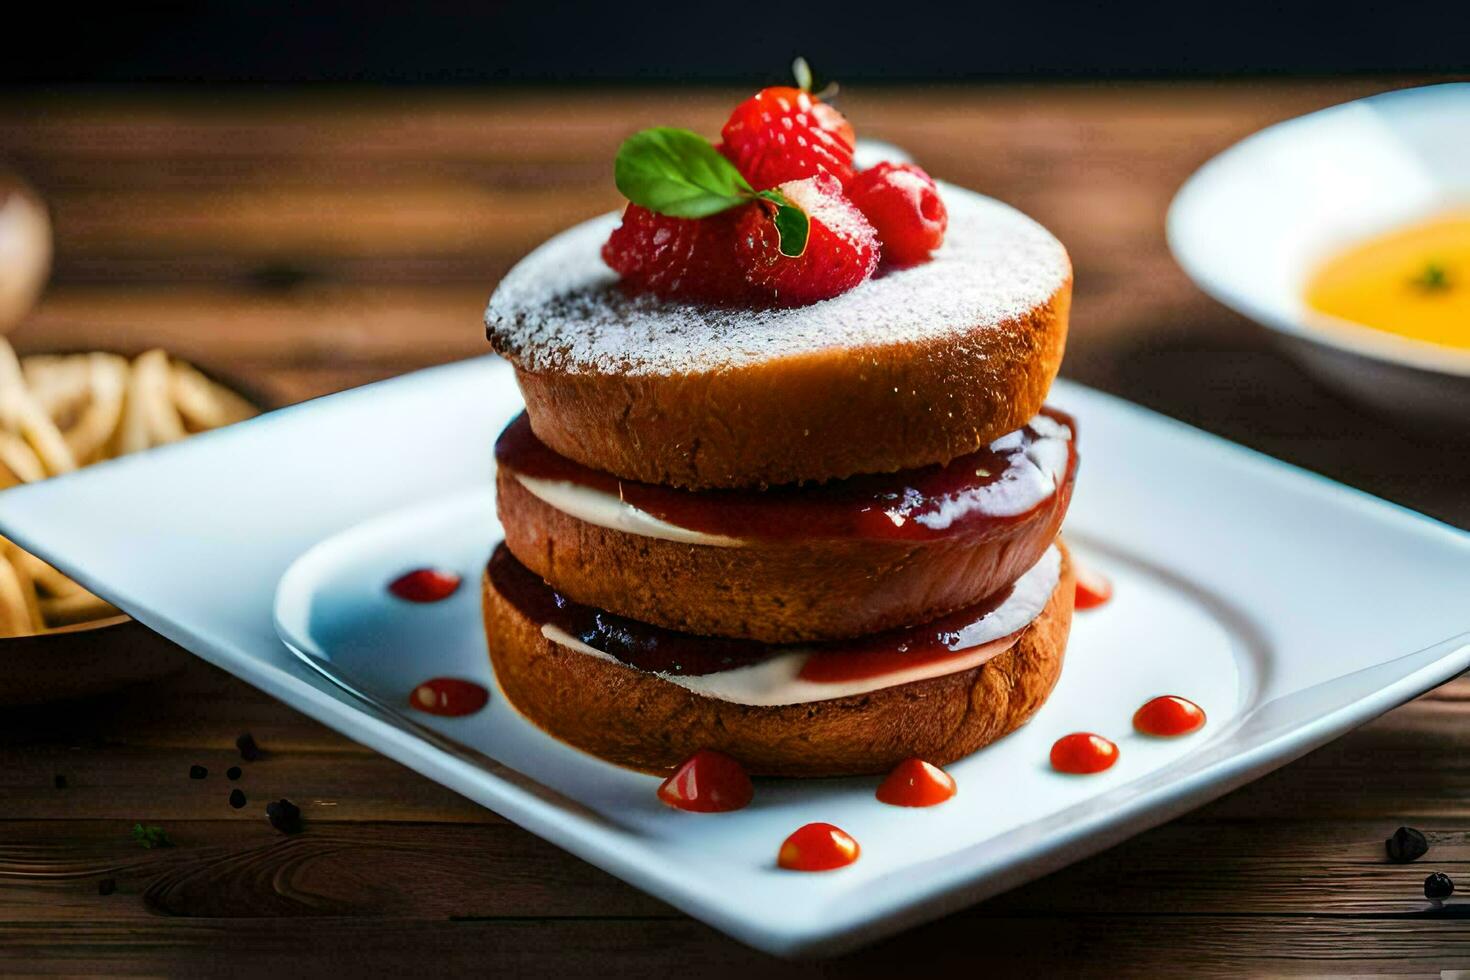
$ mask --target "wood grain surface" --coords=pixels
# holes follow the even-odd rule
[[[0,973],[190,975],[599,975],[787,976],[894,973],[918,966],[989,975],[1422,975],[1470,967],[1470,903],[1431,911],[1421,892],[1428,871],[1470,872],[1470,681],[1461,678],[1228,797],[1078,865],[842,960],[787,963],[751,951],[177,650],[178,672],[165,681],[93,701],[0,714]],[[12,93],[0,97],[0,156],[29,177],[51,204],[58,246],[53,288],[14,341],[25,350],[166,347],[283,405],[485,350],[479,316],[492,285],[521,254],[563,225],[617,205],[609,164],[619,139],[644,124],[679,124],[713,133],[738,92],[328,92]],[[954,88],[844,92],[844,107],[863,134],[905,145],[937,175],[1008,200],[1048,224],[1071,249],[1078,281],[1065,374],[1450,522],[1470,527],[1470,451],[1408,433],[1324,393],[1270,346],[1261,330],[1203,297],[1170,260],[1162,220],[1176,187],[1211,155],[1269,122],[1408,82],[1358,81]],[[1429,834],[1431,855],[1411,866],[1387,864],[1382,839],[1405,822]],[[302,805],[307,831],[284,838],[264,820],[263,803],[282,796]],[[134,821],[164,825],[177,846],[146,851],[130,839]],[[242,763],[233,739],[250,730],[268,754]],[[238,811],[226,799],[237,786],[249,799]]]

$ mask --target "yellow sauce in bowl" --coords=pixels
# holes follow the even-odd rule
[[[1351,247],[1325,262],[1309,279],[1305,292],[1306,303],[1321,313],[1415,340],[1470,350],[1470,209],[1443,215],[1383,234]]]

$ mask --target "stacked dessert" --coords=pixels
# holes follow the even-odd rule
[[[646,130],[624,144],[614,169],[628,209],[557,235],[512,269],[490,301],[485,320],[493,348],[513,363],[527,407],[496,444],[498,507],[506,537],[488,564],[483,593],[490,652],[502,692],[525,716],[558,738],[624,766],[667,771],[705,748],[732,756],[753,774],[822,775],[881,772],[910,757],[941,765],[978,749],[1027,721],[1058,680],[1073,606],[1073,574],[1057,535],[1070,498],[1077,458],[1073,420],[1042,405],[1063,354],[1072,274],[1065,250],[1042,226],[999,202],[935,181],[909,163],[855,169],[853,130],[835,110],[801,89],[767,89],[736,109],[717,146],[683,130]]]

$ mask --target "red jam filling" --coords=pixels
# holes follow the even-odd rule
[[[1133,718],[1133,727],[1141,734],[1158,737],[1173,737],[1193,733],[1203,727],[1206,721],[1206,715],[1202,708],[1190,700],[1174,695],[1167,695],[1152,699],[1139,708]]]
[[[461,582],[460,576],[452,572],[431,568],[421,568],[406,573],[389,584],[388,590],[398,598],[417,603],[433,603],[447,598],[457,590]]]
[[[695,753],[661,784],[657,792],[660,800],[671,807],[692,812],[727,812],[742,809],[753,800],[754,790],[751,780],[739,762],[728,756],[712,750],[704,749]]]
[[[1058,740],[1051,749],[1050,760],[1052,767],[1059,772],[1070,774],[1094,774],[1108,769],[1117,761],[1119,754],[1117,746],[1109,740],[1099,735],[1079,732],[1067,735]]]
[[[556,454],[536,437],[524,412],[498,438],[495,453],[498,465],[528,477],[577,484],[614,495],[650,515],[681,528],[715,535],[759,539],[854,538],[922,541],[969,534],[1003,534],[1017,526],[1058,524],[1069,500],[1077,463],[1074,419],[1059,411],[1044,407],[1040,419],[982,449],[947,463],[888,474],[858,476],[816,485],[790,485],[758,490],[687,490],[622,480]],[[1059,452],[1064,441],[1066,458],[1060,480],[1034,459],[1044,442]]]
[[[489,693],[485,687],[473,682],[456,678],[440,677],[426,681],[416,686],[410,696],[410,704],[416,709],[439,716],[456,717],[476,713],[488,703]]]
[[[832,870],[849,865],[858,859],[861,850],[855,839],[836,826],[826,823],[809,823],[792,833],[783,843],[778,853],[777,863],[782,869],[811,872]]]
[[[798,674],[798,679],[819,683],[837,683],[868,679],[949,659],[961,653],[969,654],[977,645],[965,639],[965,629],[999,607],[1011,594],[1012,588],[1008,587],[986,600],[918,627],[901,628],[845,641],[834,641],[816,647],[803,664]],[[990,642],[1008,646],[1013,640],[1012,636]]]
[[[744,640],[683,633],[623,617],[567,599],[520,563],[502,542],[492,555],[487,569],[493,586],[525,617],[538,624],[550,624],[583,643],[637,670],[675,675],[698,676],[754,665],[790,651],[792,647]],[[816,682],[841,682],[871,678],[959,655],[967,655],[978,646],[967,638],[967,629],[999,606],[1011,594],[1010,588],[975,605],[919,626],[893,630],[855,639],[800,645],[809,654],[799,678]]]
[[[502,542],[489,560],[488,573],[495,589],[532,622],[551,625],[631,667],[650,672],[697,676],[759,663],[775,655],[779,648],[751,641],[685,634],[616,615],[574,602],[557,592],[517,560]]]
[[[954,797],[957,791],[956,781],[944,770],[917,758],[911,758],[902,762],[893,770],[876,791],[878,801],[891,805],[907,807],[926,807],[938,805]]]

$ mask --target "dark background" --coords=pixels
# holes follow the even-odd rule
[[[634,83],[653,80],[754,83],[782,78],[793,54],[804,54],[824,78],[871,82],[944,81],[995,78],[1063,78],[1462,72],[1470,69],[1470,3],[1283,3],[1279,2],[1065,3],[1054,0],[983,0],[959,5],[908,2],[752,3],[743,0],[579,3],[515,2],[379,4],[257,2],[123,4],[94,10],[64,3],[0,13],[0,37],[10,35],[0,57],[0,82],[29,84],[199,82],[360,82],[398,84]]]

